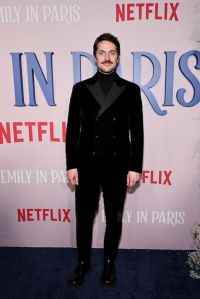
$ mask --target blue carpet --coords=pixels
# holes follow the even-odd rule
[[[67,277],[76,265],[76,250],[69,248],[8,248],[2,247],[0,250],[0,299],[30,299],[34,298],[43,299],[142,299],[200,299],[200,280],[195,280],[189,277],[189,271],[186,264],[187,258],[187,251],[143,250],[120,250],[116,264],[118,283],[113,289],[103,289],[100,284],[103,260],[103,251],[100,249],[93,249],[91,261],[92,267],[85,280],[85,283],[80,287],[76,289],[67,288]]]

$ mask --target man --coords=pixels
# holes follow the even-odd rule
[[[135,84],[127,81],[119,77],[116,72],[116,68],[119,62],[120,54],[120,45],[118,39],[108,32],[99,36],[94,43],[93,52],[98,72],[91,78],[78,83],[74,85],[70,101],[67,130],[66,148],[68,180],[72,185],[76,185],[76,227],[78,258],[78,266],[70,276],[68,282],[69,286],[78,286],[83,282],[85,275],[90,268],[90,257],[93,222],[98,206],[100,191],[102,190],[103,194],[106,220],[106,228],[104,240],[104,267],[102,277],[102,286],[109,287],[114,285],[116,281],[115,263],[122,226],[122,216],[127,186],[132,188],[140,179],[140,174],[142,170],[143,146],[143,123],[142,106],[139,87]]]

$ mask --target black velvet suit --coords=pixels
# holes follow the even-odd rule
[[[115,74],[113,83],[106,97],[101,88],[97,73],[91,78],[74,85],[70,101],[67,130],[66,146],[67,164],[67,170],[77,168],[79,175],[79,184],[76,188],[77,242],[79,260],[89,258],[92,235],[92,229],[93,221],[98,205],[98,201],[101,188],[103,192],[107,226],[104,240],[105,258],[114,259],[116,256],[118,244],[120,238],[122,225],[121,221],[126,191],[126,178],[129,170],[141,173],[142,169],[143,147],[143,123],[142,106],[139,87],[135,84],[127,81]]]

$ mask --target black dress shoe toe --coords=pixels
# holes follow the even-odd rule
[[[110,260],[106,260],[104,266],[104,268],[102,276],[102,286],[108,288],[110,288],[114,286],[116,282],[116,275],[115,266],[114,262]]]
[[[71,287],[78,287],[83,283],[85,276],[88,272],[90,269],[90,267],[88,263],[84,262],[80,262],[77,267],[70,275],[68,279],[68,286]]]

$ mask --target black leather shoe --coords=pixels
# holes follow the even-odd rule
[[[81,261],[78,265],[76,269],[71,273],[68,279],[68,286],[71,287],[78,287],[83,283],[85,276],[88,272],[90,269],[90,264],[89,266],[88,262]]]
[[[110,288],[114,286],[116,282],[116,274],[114,261],[108,260],[106,260],[104,264],[104,268],[102,276],[102,286],[105,287]]]

